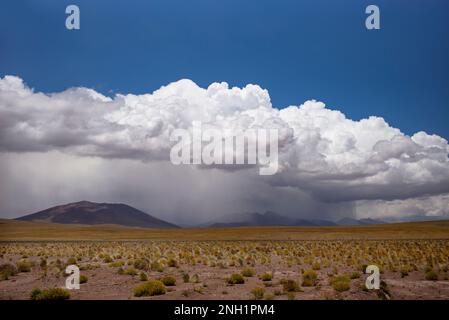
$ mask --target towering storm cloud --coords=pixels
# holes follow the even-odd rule
[[[58,93],[47,94],[33,91],[19,77],[7,76],[0,80],[0,171],[2,178],[0,186],[0,214],[12,217],[54,204],[85,199],[100,201],[126,202],[159,216],[180,222],[209,220],[216,215],[253,210],[275,210],[281,213],[304,217],[335,218],[354,215],[369,217],[421,214],[445,214],[449,212],[449,144],[444,138],[422,132],[409,136],[392,127],[382,118],[373,116],[359,121],[348,120],[343,113],[327,108],[322,102],[308,101],[299,106],[272,106],[268,91],[254,84],[243,88],[229,87],[227,83],[214,83],[204,90],[188,79],[174,82],[150,94],[105,96],[91,89],[74,88]],[[279,170],[274,176],[259,176],[255,167],[236,168],[227,166],[174,166],[169,159],[171,146],[170,135],[175,129],[191,129],[193,121],[200,121],[210,127],[235,131],[264,128],[279,130]]]

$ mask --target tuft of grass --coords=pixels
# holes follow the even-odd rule
[[[30,272],[31,270],[31,265],[28,260],[24,259],[21,259],[17,264],[17,268],[18,272]]]
[[[405,265],[404,265],[400,267],[401,278],[405,278],[403,277],[408,276],[410,271],[411,271],[409,266]]]
[[[268,273],[263,273],[259,278],[263,281],[271,281],[272,279],[272,274],[267,272]]]
[[[188,273],[183,273],[183,275],[182,275],[184,283],[188,283],[190,281],[190,277]]]
[[[228,278],[226,280],[227,283],[232,285],[237,284],[243,284],[245,281],[242,275],[238,273],[234,273]]]
[[[252,277],[256,274],[255,273],[254,269],[250,268],[244,268],[241,273],[244,277]]]
[[[142,270],[147,270],[148,268],[148,262],[142,259],[136,259],[138,260],[134,260],[133,265],[135,269]]]
[[[124,262],[122,261],[117,261],[109,263],[109,267],[113,267],[115,268],[122,267],[124,266]]]
[[[162,295],[166,293],[166,288],[165,286],[161,281],[157,280],[151,280],[138,286],[134,288],[133,292],[135,297],[149,296]]]
[[[70,298],[70,294],[66,289],[58,288],[53,288],[41,290],[41,289],[36,288],[31,291],[30,295],[30,299],[33,300],[65,300]]]
[[[128,269],[124,270],[124,274],[127,275],[133,276],[137,275],[137,270],[135,268],[131,267],[132,268],[126,268]]]
[[[284,292],[295,292],[300,291],[300,288],[298,282],[291,279],[282,279],[280,283],[282,284]]]
[[[267,300],[274,300],[274,295],[270,293],[266,293],[264,296],[264,299]]]
[[[162,265],[162,264],[157,261],[153,261],[155,262],[152,262],[150,267],[152,271],[163,272],[164,270],[163,266]]]
[[[302,286],[307,287],[315,286],[317,282],[317,279],[318,275],[316,271],[312,270],[306,270],[308,271],[304,271],[303,276]]]
[[[261,287],[256,287],[252,289],[251,292],[254,296],[255,299],[258,300],[262,299],[264,297],[265,289]]]
[[[14,265],[8,263],[0,265],[0,281],[3,280],[7,280],[12,276],[16,275],[18,272],[17,268]]]
[[[287,295],[287,299],[290,300],[295,300],[296,295],[295,292],[288,292]]]
[[[159,280],[166,286],[175,286],[176,284],[176,279],[172,276],[167,275],[162,277]]]
[[[336,291],[341,292],[346,291],[350,289],[350,279],[348,276],[342,275],[341,276],[337,276],[331,277],[330,282],[331,285]]]
[[[172,259],[169,259],[167,263],[168,267],[178,267],[178,263],[175,259],[171,258]]]
[[[425,279],[431,281],[437,281],[438,279],[438,275],[434,270],[430,270],[425,273]]]
[[[198,274],[194,274],[191,278],[192,279],[190,279],[192,283],[199,283],[200,281],[199,275]]]
[[[80,284],[83,284],[88,282],[88,277],[84,275],[80,275]]]
[[[143,272],[140,272],[139,277],[140,281],[147,281],[148,279],[147,274]]]

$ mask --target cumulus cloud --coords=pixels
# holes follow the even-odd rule
[[[282,109],[272,106],[268,91],[256,85],[248,85],[243,88],[229,87],[227,83],[213,83],[207,88],[201,88],[190,80],[181,80],[160,88],[152,93],[139,95],[119,94],[111,99],[89,88],[73,88],[62,92],[47,94],[33,91],[18,77],[6,76],[0,79],[0,153],[12,153],[17,157],[37,153],[57,152],[79,158],[94,157],[107,161],[124,160],[162,166],[180,174],[193,168],[175,168],[169,161],[170,148],[174,145],[169,136],[176,128],[191,129],[193,121],[199,121],[212,127],[237,131],[262,128],[279,129],[279,170],[276,175],[263,177],[254,174],[254,168],[247,168],[238,172],[230,171],[228,167],[203,167],[193,169],[189,179],[200,181],[206,177],[217,174],[234,188],[245,184],[244,195],[250,198],[245,209],[249,209],[265,201],[257,197],[258,191],[287,196],[284,206],[271,197],[267,203],[290,212],[302,202],[312,204],[309,211],[320,209],[327,212],[339,205],[349,210],[364,201],[371,203],[392,203],[397,200],[411,205],[424,202],[435,207],[435,202],[424,200],[449,193],[449,143],[444,138],[422,132],[409,136],[392,127],[382,118],[374,116],[357,121],[346,118],[340,111],[328,109],[322,102],[308,101],[299,106],[290,106]],[[252,183],[243,183],[243,177]],[[8,165],[2,162],[2,169]],[[192,206],[191,211],[199,209]]]

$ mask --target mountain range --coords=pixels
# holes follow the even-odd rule
[[[46,222],[69,224],[83,224],[88,225],[111,224],[133,227],[150,228],[178,228],[179,226],[154,217],[144,212],[125,204],[115,203],[98,203],[87,201],[82,201],[53,207],[15,219],[23,221]],[[321,219],[315,219],[293,218],[284,216],[272,211],[268,211],[264,213],[252,212],[237,213],[225,215],[203,224],[199,225],[190,225],[187,227],[210,227],[214,228],[231,227],[260,226],[342,226],[367,225],[414,221],[439,220],[446,220],[448,216],[427,217],[429,216],[417,216],[394,219],[379,220],[370,218],[358,219],[346,217],[336,221],[332,221]]]
[[[212,222],[201,225],[201,227],[230,227],[253,226],[322,226],[355,225],[381,224],[386,222],[380,220],[368,219],[362,219],[344,218],[335,222],[322,219],[297,219],[283,216],[271,211],[268,211],[262,214],[257,212],[235,213],[237,214],[226,215],[219,218]]]

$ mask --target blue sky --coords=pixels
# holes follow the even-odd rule
[[[43,0],[36,1],[6,0],[0,2],[0,77],[9,74],[20,76],[32,87],[39,91],[49,92],[60,91],[73,86],[86,86],[106,94],[151,92],[161,86],[182,78],[189,78],[204,87],[214,81],[225,81],[234,86],[243,86],[248,83],[255,83],[269,90],[274,106],[281,107],[300,104],[309,99],[321,100],[332,108],[340,110],[353,120],[373,115],[382,116],[393,126],[408,134],[421,130],[449,138],[449,0],[417,0],[359,1],[325,0],[304,1],[268,0],[178,0],[123,1],[73,0],[69,1]],[[381,12],[381,31],[369,31],[364,28],[365,8],[369,4],[379,5]],[[76,3],[81,9],[81,30],[71,31],[65,29],[65,6]]]

